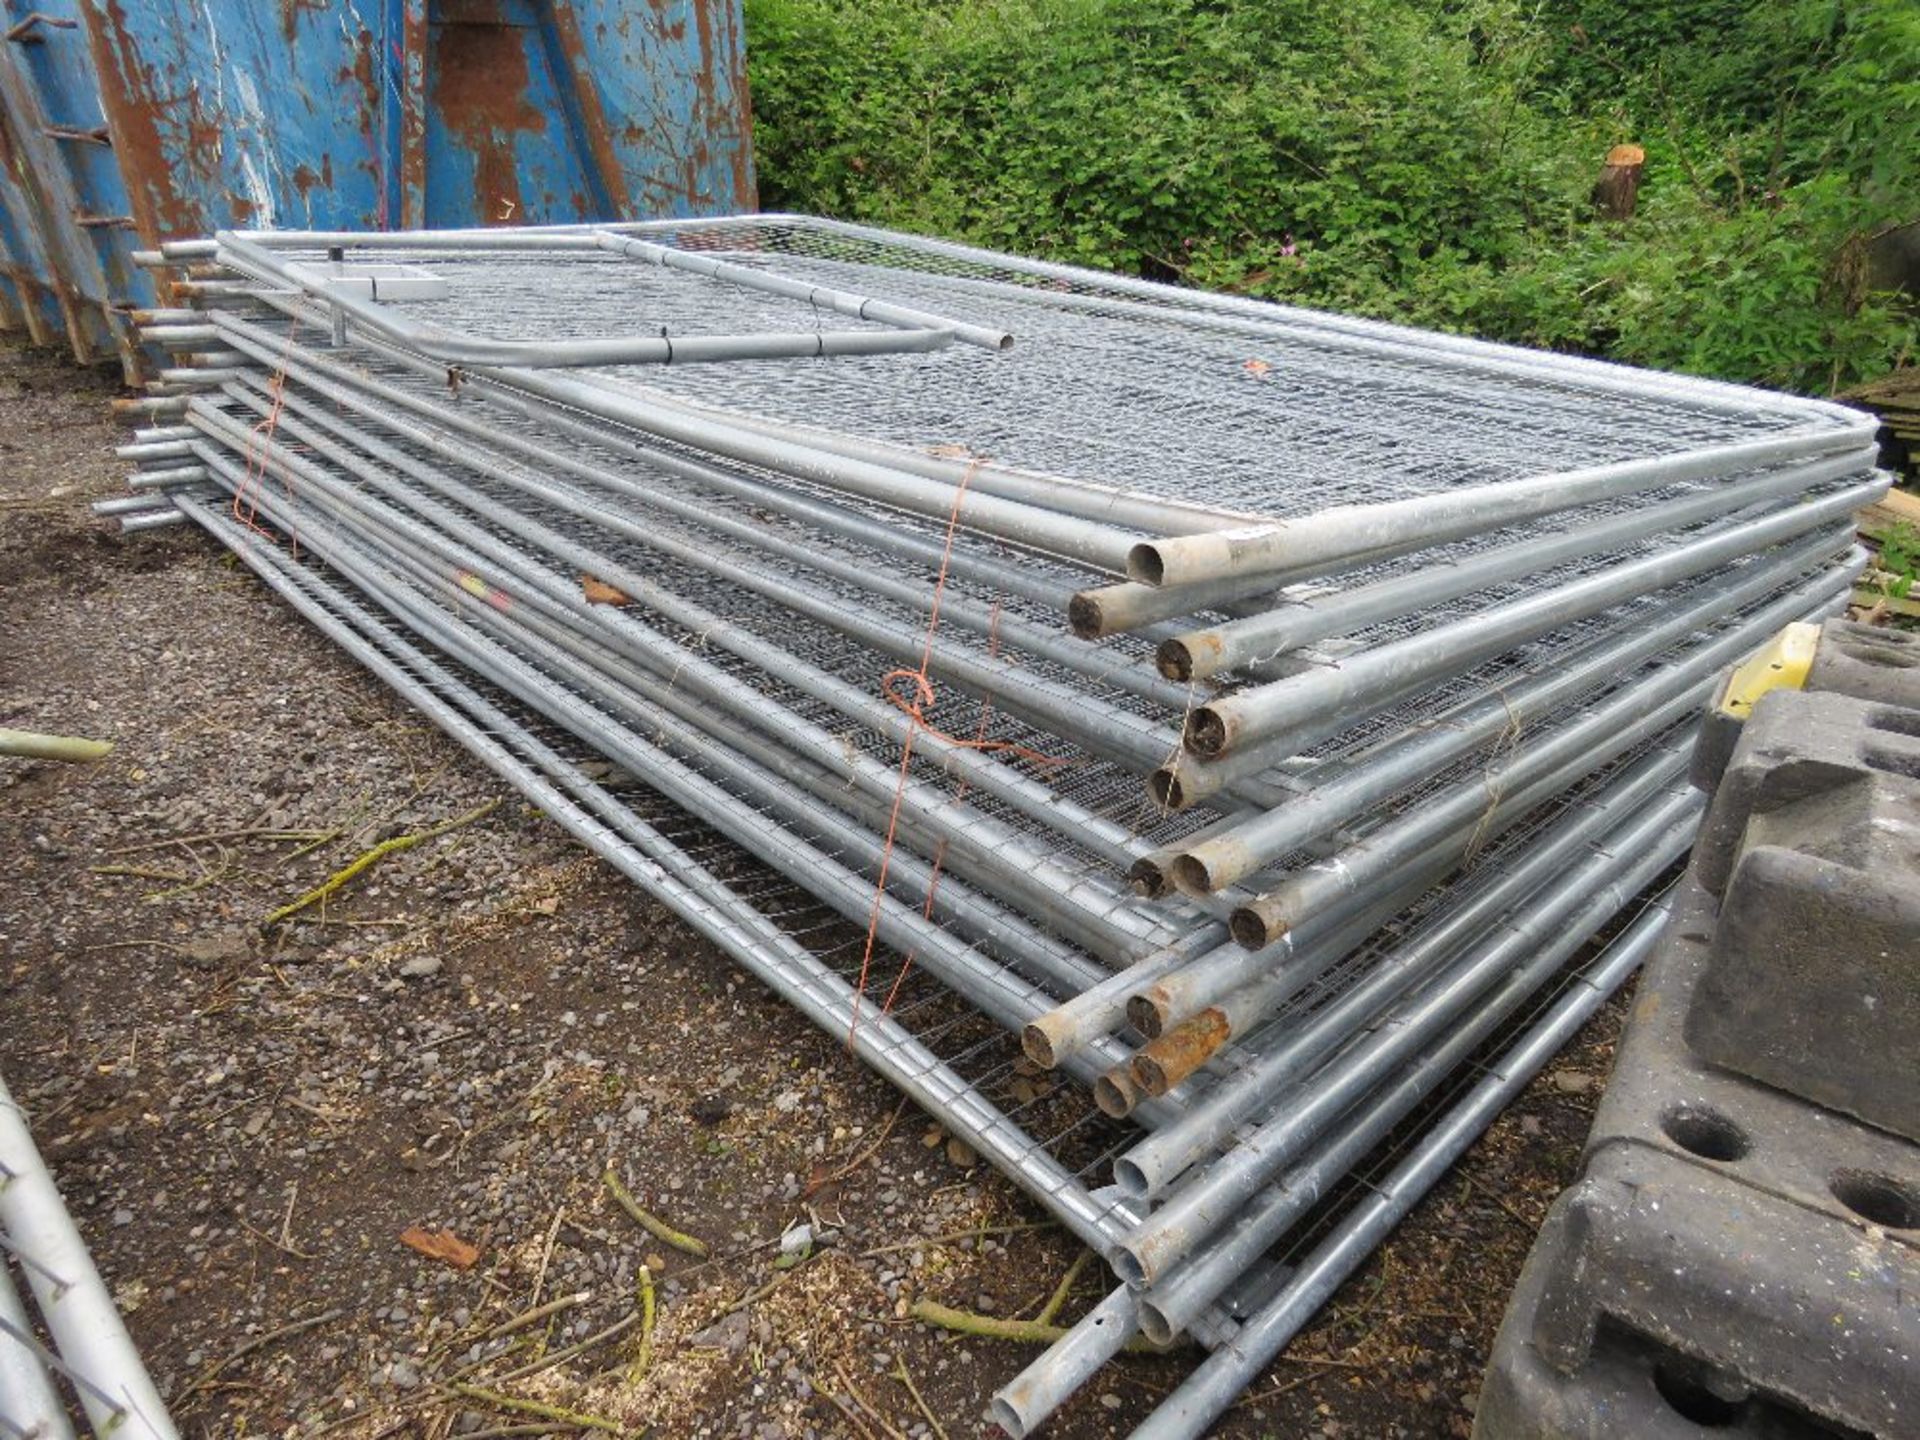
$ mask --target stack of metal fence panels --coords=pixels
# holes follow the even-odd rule
[[[798,216],[402,235],[228,233],[145,257],[170,276],[172,307],[138,317],[176,362],[135,402],[129,526],[195,522],[498,772],[930,1109],[1110,1260],[1119,1282],[1105,1303],[999,1397],[1000,1423],[1025,1433],[1135,1332],[1220,1347],[1148,1430],[1196,1434],[1639,957],[1658,922],[1638,898],[1687,850],[1700,809],[1684,775],[1694,720],[1715,677],[1786,623],[1835,609],[1855,572],[1850,513],[1883,492],[1868,419],[1826,404],[1164,287]],[[642,786],[612,793],[583,765],[611,760]],[[1377,1180],[1335,1224],[1362,1166]]]

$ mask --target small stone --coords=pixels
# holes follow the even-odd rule
[[[802,1255],[812,1247],[814,1237],[811,1225],[802,1223],[792,1227],[781,1236],[779,1247],[781,1255]]]
[[[1563,1069],[1552,1071],[1547,1079],[1561,1093],[1571,1095],[1583,1095],[1591,1091],[1595,1085],[1595,1077],[1588,1073]]]
[[[724,1350],[735,1357],[747,1347],[751,1333],[751,1321],[743,1308],[733,1312],[712,1325],[692,1336],[689,1343],[698,1348]]]
[[[435,956],[417,956],[402,963],[397,969],[397,974],[403,979],[425,979],[439,974],[443,967],[443,962]]]
[[[1099,1403],[1108,1410],[1118,1410],[1123,1404],[1122,1398],[1115,1392],[1105,1392],[1099,1396]]]

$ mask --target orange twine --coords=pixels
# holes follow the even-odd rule
[[[909,780],[914,743],[920,729],[957,748],[985,751],[1010,751],[1042,764],[1059,763],[1056,759],[1012,742],[984,739],[991,708],[991,696],[983,706],[976,737],[969,741],[945,733],[927,719],[937,699],[928,671],[966,489],[982,461],[974,457],[957,483],[948,521],[919,666],[914,669],[895,669],[882,677],[881,690],[887,700],[908,715],[910,723],[902,743],[902,753],[865,938],[848,1037],[850,1047],[857,1029],[873,956],[902,805]],[[936,851],[924,915],[930,918],[945,851],[944,841]],[[915,957],[909,952],[880,1012],[889,1013]],[[996,602],[991,630],[993,653],[998,654],[998,606]],[[896,688],[901,680],[912,682],[910,696]]]
[[[283,410],[284,395],[298,324],[297,319],[291,319],[281,363],[270,382],[271,405],[267,416],[251,428],[245,449],[246,469],[242,485],[234,491],[231,508],[235,520],[251,531],[272,540],[272,534],[257,523],[259,487],[264,484],[269,464],[267,446],[271,443]],[[282,467],[280,477],[289,500],[294,498],[292,476]],[[293,555],[298,558],[297,533],[290,533]]]

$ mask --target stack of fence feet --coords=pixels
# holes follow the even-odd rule
[[[1703,803],[1685,779],[1692,730],[1714,679],[1787,623],[1833,612],[1857,569],[1849,516],[1882,493],[1869,418],[1825,404],[1122,279],[828,221],[763,215],[701,222],[413,234],[226,233],[151,254],[175,306],[138,317],[169,363],[134,402],[129,527],[193,523],[540,807],[863,1057],[1111,1261],[1111,1295],[997,1398],[1000,1424],[1027,1433],[1135,1333],[1212,1350],[1145,1432],[1199,1433],[1652,943],[1664,911],[1645,895],[1690,846]]]
[[[1482,1440],[1566,1440],[1622,1434],[1894,1438],[1914,1433],[1920,1398],[1914,1294],[1920,1293],[1920,1074],[1912,1060],[1920,1020],[1920,909],[1911,882],[1920,851],[1920,636],[1833,621],[1792,635],[1774,663],[1806,686],[1775,688],[1744,707],[1738,684],[1711,720],[1693,774],[1713,800],[1668,930],[1650,959],[1588,1147],[1584,1176],[1556,1205],[1528,1262],[1496,1344],[1473,1432]]]

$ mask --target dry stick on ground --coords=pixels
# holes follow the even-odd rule
[[[896,1357],[895,1367],[891,1374],[908,1392],[922,1415],[928,1423],[938,1440],[948,1440],[947,1433],[931,1409],[914,1381],[903,1360]]]
[[[636,1355],[629,1373],[629,1383],[637,1385],[645,1376],[650,1366],[652,1338],[656,1319],[656,1300],[651,1268],[643,1262],[639,1268],[638,1280],[641,1311],[641,1330]]]
[[[511,1317],[474,1337],[473,1344],[509,1334],[592,1299],[592,1292],[584,1290],[560,1297]],[[446,1343],[450,1349],[454,1341]]]
[[[410,849],[482,819],[499,807],[500,800],[495,798],[462,815],[420,831],[391,838],[373,846],[312,890],[270,913],[263,922],[263,928],[280,923],[313,905],[323,902],[359,874],[391,855]]]
[[[88,762],[103,758],[115,748],[111,742],[0,728],[0,756],[53,760],[69,762]]]
[[[555,1247],[558,1233],[565,1218],[566,1208],[564,1204],[557,1208],[545,1240],[539,1264],[529,1300],[529,1304],[538,1304]]]
[[[348,1313],[345,1307],[337,1307],[267,1332],[249,1341],[210,1366],[181,1393],[182,1401],[207,1387],[225,1370],[240,1360],[274,1342],[300,1334],[335,1320]]]
[[[861,1252],[858,1258],[867,1259],[890,1253],[950,1244],[969,1239],[977,1240],[1030,1231],[1054,1228],[1059,1222],[1048,1220],[988,1227],[984,1226],[880,1246]]]
[[[553,1352],[502,1375],[488,1377],[496,1384],[505,1383],[545,1372],[623,1333],[642,1320],[641,1312],[634,1312],[574,1344]]]
[[[861,1393],[844,1367],[836,1363],[835,1373],[855,1404],[872,1419],[891,1440],[906,1440],[905,1436],[888,1420],[886,1416]]]
[[[823,1395],[839,1410],[862,1440],[872,1440],[873,1432],[860,1415],[847,1401],[843,1400],[829,1388],[815,1383],[814,1388],[816,1392]]]
[[[980,1338],[1039,1344],[1052,1344],[1068,1334],[1067,1327],[1030,1321],[1009,1320],[956,1309],[924,1298],[914,1301],[909,1310],[909,1317],[922,1323]],[[1143,1338],[1137,1338],[1127,1343],[1126,1350],[1135,1353],[1165,1353]]]
[[[271,841],[298,841],[311,840],[321,832],[309,830],[290,830],[274,827],[244,827],[240,828],[170,837],[107,849],[101,853],[118,855],[176,846],[189,847],[195,844],[215,842],[222,839],[261,838]]]
[[[635,1222],[661,1242],[676,1250],[703,1260],[708,1258],[711,1253],[707,1243],[674,1228],[642,1207],[622,1183],[613,1171],[609,1169],[603,1177],[603,1183],[614,1200]]]
[[[1034,1319],[1037,1324],[1052,1324],[1065,1304],[1078,1277],[1093,1257],[1091,1249],[1083,1249],[1070,1265],[1045,1305]]]
[[[786,1279],[826,1252],[817,1250],[784,1269],[778,1270],[770,1280],[748,1292],[715,1314],[709,1323],[714,1323],[763,1299]],[[682,1281],[687,1272],[682,1272]]]
[[[563,1407],[512,1397],[471,1384],[457,1383],[446,1386],[451,1393],[509,1412],[526,1414],[583,1428],[612,1433],[621,1433],[625,1427],[605,1417],[567,1409]]]

